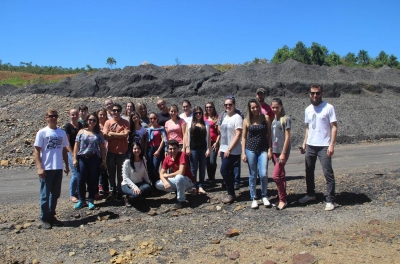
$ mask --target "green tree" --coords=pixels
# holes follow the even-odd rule
[[[384,51],[380,51],[380,52],[377,57],[376,60],[377,62],[381,62],[383,66],[384,65],[388,65],[389,63],[389,57]]]
[[[360,50],[357,56],[358,58],[357,62],[358,62],[359,65],[363,66],[367,66],[370,62],[370,58],[367,51],[363,50]]]
[[[291,58],[292,58],[297,61],[307,64],[311,64],[311,59],[310,54],[307,48],[303,42],[299,41],[296,45],[291,51]]]
[[[108,57],[106,63],[107,64],[109,65],[112,70],[113,65],[116,65],[116,60],[112,57]]]
[[[91,72],[89,71],[93,71],[93,68],[88,64],[86,65],[87,71]]]
[[[345,65],[350,66],[354,66],[357,62],[358,58],[356,57],[354,53],[348,52],[350,53],[348,53],[342,58],[342,62],[343,61]]]
[[[333,52],[330,53],[327,57],[325,61],[326,63],[326,65],[331,66],[336,66],[341,64],[341,60],[339,54],[338,54],[333,51]]]
[[[397,57],[392,54],[391,54],[389,58],[389,62],[388,66],[389,66],[393,68],[398,66],[399,64],[398,60],[397,62]]]
[[[312,41],[312,45],[310,49],[311,55],[310,53],[312,65],[313,64],[322,66],[324,64],[326,57],[327,50],[326,47],[320,45],[320,44],[313,42]],[[322,48],[324,47],[325,49]]]
[[[290,58],[290,51],[288,46],[284,45],[281,49],[279,49],[275,52],[274,56],[271,61],[273,63],[282,63],[286,61],[286,60]]]

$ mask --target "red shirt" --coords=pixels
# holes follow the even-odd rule
[[[192,182],[194,182],[194,178],[191,172],[190,168],[190,164],[188,158],[188,156],[183,153],[184,152],[179,151],[176,156],[175,160],[172,160],[172,157],[169,155],[165,158],[163,162],[162,167],[164,170],[170,169],[172,174],[173,173],[179,170],[179,166],[183,164],[185,165],[185,169],[182,176],[186,176],[190,178]]]
[[[266,115],[267,114],[270,118],[271,122],[275,117],[275,116],[273,112],[271,107],[266,103],[264,102],[265,103],[261,104],[261,110],[262,114]]]
[[[215,142],[217,140],[218,136],[218,127],[216,125],[217,121],[210,120],[208,119],[204,116],[204,121],[208,123],[209,125],[209,132],[211,140],[211,141]],[[217,118],[218,120],[218,115]]]

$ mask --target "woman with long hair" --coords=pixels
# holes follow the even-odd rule
[[[224,102],[224,106],[226,111],[226,115],[223,120],[219,127],[219,131],[221,136],[221,142],[219,151],[221,159],[221,164],[220,171],[226,186],[228,195],[221,201],[224,203],[232,203],[235,199],[235,192],[234,188],[235,176],[234,170],[240,168],[240,156],[242,151],[241,148],[240,139],[242,130],[243,120],[241,116],[235,112],[235,98],[232,96],[228,96]]]
[[[272,142],[272,160],[274,164],[274,169],[272,175],[272,177],[275,182],[277,186],[278,191],[279,201],[276,208],[280,210],[284,209],[287,205],[286,194],[285,166],[288,160],[290,153],[291,146],[290,141],[291,119],[285,112],[281,98],[274,98],[272,101],[271,108],[275,115],[275,117],[272,123],[272,136],[271,134]]]
[[[139,115],[142,122],[142,126],[146,128],[150,123],[150,121],[148,116],[147,107],[145,103],[139,102],[137,105]]]
[[[251,200],[252,198],[251,208],[258,208],[258,204],[256,191],[257,169],[260,177],[262,201],[264,206],[269,206],[270,203],[267,197],[268,169],[268,161],[272,156],[270,139],[271,131],[270,121],[268,116],[261,113],[261,107],[257,99],[251,99],[247,105],[247,115],[243,122],[242,147],[242,160],[248,164],[250,174],[249,175],[249,185]]]
[[[77,135],[74,150],[73,164],[77,169],[79,196],[79,201],[75,204],[74,208],[77,209],[83,208],[86,204],[86,184],[87,184],[89,193],[88,200],[88,206],[89,210],[93,210],[95,208],[94,201],[97,190],[99,166],[106,168],[106,151],[104,139],[100,132],[99,121],[96,111],[88,116],[85,121],[87,123],[87,127],[81,130]]]
[[[191,105],[190,101],[185,99],[182,103],[182,107],[183,113],[178,116],[181,116],[179,117],[184,119],[186,123],[188,123],[192,120],[193,116],[193,113],[191,109]]]
[[[198,193],[203,194],[207,194],[203,188],[205,177],[206,163],[206,159],[210,154],[211,143],[209,131],[209,127],[208,123],[205,123],[203,115],[203,109],[199,106],[194,108],[193,116],[192,120],[188,124],[187,138],[186,147],[186,154],[190,156],[190,165],[191,171],[196,182],[196,186],[198,189]],[[197,182],[197,169],[199,172],[199,182]]]
[[[211,143],[210,155],[206,159],[207,173],[208,177],[208,181],[212,184],[214,184],[217,165],[217,159],[219,147],[220,135],[218,129],[217,122],[219,117],[216,110],[213,102],[207,102],[205,105],[204,121],[209,124],[209,132]]]
[[[122,166],[122,172],[123,180],[121,184],[122,191],[125,195],[125,203],[126,207],[131,207],[131,201],[139,199],[144,197],[150,193],[151,187],[151,183],[148,174],[146,164],[146,160],[143,155],[142,148],[139,142],[134,141],[132,145],[131,153],[130,158],[125,160]]]
[[[130,115],[130,120],[129,118],[130,126],[130,131],[128,139],[128,153],[127,157],[129,158],[131,153],[132,153],[132,147],[134,142],[139,142],[142,147],[143,145],[143,150],[142,148],[143,153],[146,153],[147,149],[147,145],[146,144],[147,140],[146,135],[146,129],[142,126],[140,118],[138,113],[133,111]]]
[[[177,105],[171,105],[169,109],[170,119],[165,124],[165,128],[167,135],[167,140],[174,140],[178,141],[179,145],[179,149],[181,152],[184,146],[185,148],[184,144],[186,141],[185,139],[186,135],[186,124],[185,120],[179,117],[179,110]]]
[[[98,193],[101,195],[105,194],[108,195],[109,191],[109,184],[108,180],[103,180],[103,174],[105,179],[108,179],[108,173],[107,169],[101,167],[100,170],[99,180],[98,189]],[[100,108],[97,112],[97,113],[99,120],[99,125],[101,133],[102,135],[103,128],[105,123],[108,119],[107,110],[103,108]],[[106,145],[106,140],[105,143]]]
[[[124,114],[122,115],[121,113],[121,117],[128,121],[129,121],[130,115],[137,110],[135,110],[135,106],[133,102],[129,102],[127,103],[126,104],[126,109]]]
[[[98,119],[99,117],[99,123],[100,129],[102,132],[105,123],[108,119],[107,113],[106,109],[102,108],[101,108],[97,111]]]
[[[148,128],[146,128],[147,132],[147,156],[147,166],[149,175],[153,186],[155,186],[155,184],[160,178],[159,173],[159,169],[160,165],[164,159],[166,151],[166,146],[167,140],[166,133],[164,128],[158,124],[158,117],[156,113],[152,112],[149,115],[150,124]]]

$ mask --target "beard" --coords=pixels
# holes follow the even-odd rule
[[[321,104],[322,102],[322,97],[320,97],[314,100],[311,98],[310,97],[310,101],[312,105],[317,106]]]

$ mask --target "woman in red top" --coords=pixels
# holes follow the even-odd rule
[[[204,121],[209,124],[209,132],[211,140],[211,149],[209,157],[207,157],[207,169],[208,181],[212,184],[214,184],[217,165],[216,161],[217,161],[219,146],[220,135],[219,134],[218,128],[216,125],[219,116],[218,115],[213,102],[207,102],[205,105]]]

